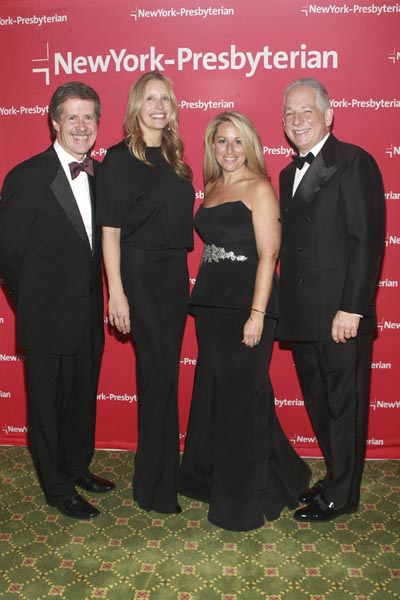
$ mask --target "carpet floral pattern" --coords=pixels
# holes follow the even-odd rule
[[[207,522],[207,505],[181,497],[182,514],[164,515],[139,510],[133,502],[131,486],[134,452],[96,451],[92,471],[117,482],[117,489],[113,493],[89,497],[102,513],[90,523],[68,519],[46,505],[37,481],[28,449],[20,447],[1,447],[0,452],[0,570],[0,598],[10,600],[84,600],[88,599],[125,600],[400,600],[400,461],[368,461],[364,472],[361,509],[357,514],[343,516],[332,522],[315,524],[295,522],[290,511],[284,511],[279,519],[258,530],[242,533],[221,530]],[[322,460],[309,460],[316,480],[322,472]]]

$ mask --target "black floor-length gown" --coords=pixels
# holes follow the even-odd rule
[[[187,313],[189,282],[187,263],[187,252],[194,244],[192,231],[194,191],[190,182],[178,177],[163,156],[160,147],[147,147],[146,157],[154,166],[150,166],[132,156],[125,143],[121,142],[108,150],[103,166],[99,189],[98,224],[113,227],[121,228],[121,277],[130,308],[132,337],[136,355],[139,414],[139,433],[133,484],[133,496],[141,508],[166,513],[176,512],[178,508],[177,497],[179,470],[178,377],[181,345]]]
[[[275,280],[260,344],[252,349],[242,343],[244,325],[249,316],[258,261],[251,211],[239,200],[208,208],[200,207],[195,219],[195,226],[205,243],[201,266],[190,301],[195,315],[199,349],[189,423],[180,475],[180,490],[182,494],[209,503],[209,520],[215,525],[230,530],[250,530],[262,526],[265,521],[278,518],[283,507],[295,508],[298,504],[298,495],[307,488],[310,480],[310,470],[293,449],[283,431],[275,414],[274,395],[268,372],[278,314],[278,294]]]

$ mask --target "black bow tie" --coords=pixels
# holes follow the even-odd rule
[[[297,168],[301,170],[306,162],[310,163],[311,164],[315,157],[312,152],[310,152],[305,156],[292,155],[292,158]]]
[[[84,171],[90,175],[94,176],[93,159],[87,157],[81,162],[76,161],[69,163],[70,170],[72,179],[77,177],[81,171]]]

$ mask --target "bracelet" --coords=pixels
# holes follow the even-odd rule
[[[267,312],[263,311],[253,308],[251,308],[251,311],[254,311],[260,313],[264,315],[266,315],[266,313]]]

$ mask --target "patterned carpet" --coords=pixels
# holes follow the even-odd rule
[[[220,530],[206,521],[207,505],[181,497],[182,515],[164,515],[139,511],[131,500],[131,480],[133,457],[131,452],[97,451],[92,465],[93,472],[113,479],[119,487],[111,494],[91,498],[103,513],[91,523],[65,518],[45,504],[34,473],[28,449],[19,447],[0,447],[0,476],[2,491],[0,501],[0,598],[34,600],[51,599],[82,600],[95,598],[117,600],[400,600],[400,533],[399,512],[400,486],[400,461],[376,461],[367,463],[363,481],[361,510],[356,514],[342,517],[330,523],[298,524],[288,510],[279,519],[254,532],[239,533]],[[323,467],[322,461],[314,459],[309,461],[317,479]]]

